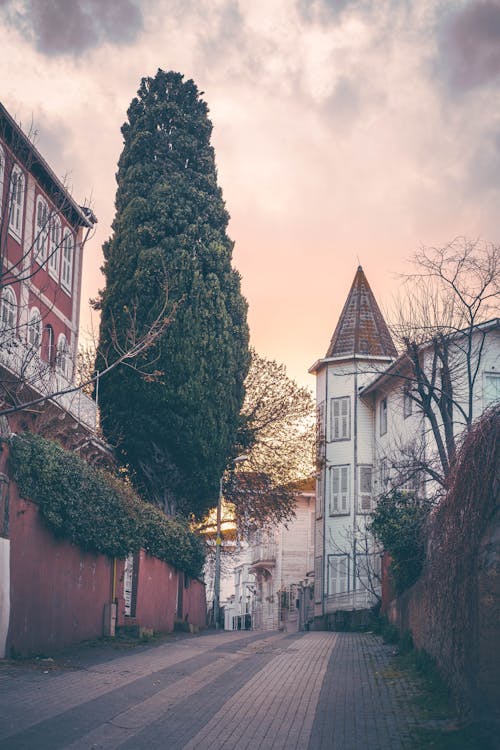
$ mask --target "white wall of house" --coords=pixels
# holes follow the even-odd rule
[[[380,385],[369,390],[369,395],[363,399],[372,412],[374,420],[374,491],[377,496],[391,485],[396,486],[404,480],[404,476],[398,476],[398,469],[393,464],[404,463],[403,452],[407,447],[420,444],[424,448],[426,460],[431,461],[436,454],[436,445],[429,424],[416,404],[405,398],[404,390],[409,382],[393,375],[381,380]],[[480,332],[476,333],[474,345],[475,356],[472,360],[473,367],[479,367],[473,389],[473,419],[477,418],[500,394],[500,330],[492,328],[484,339],[479,356]],[[467,395],[469,390],[466,373],[466,361],[462,351],[456,349],[453,356],[453,389],[455,398],[467,414],[468,410]],[[458,438],[465,428],[465,421],[458,408],[454,408],[454,435]],[[430,494],[435,490],[435,485],[424,477],[418,492]],[[386,405],[386,428],[384,431],[382,415],[384,401]],[[427,351],[424,360],[428,370],[430,366],[431,352]],[[409,482],[404,488],[412,489]],[[436,411],[439,426],[441,421]]]
[[[255,629],[272,630],[283,627],[289,630],[296,630],[299,626],[299,612],[296,607],[296,600],[304,582],[311,579],[314,568],[315,492],[298,492],[295,518],[286,524],[280,524],[274,529],[258,532],[250,543],[250,570],[255,574],[255,594],[253,614],[253,621]],[[286,613],[283,607],[286,603]]]
[[[361,400],[358,395],[361,387],[391,361],[387,358],[371,359],[358,357],[332,359],[317,373],[317,404],[325,404],[325,437],[324,460],[317,481],[319,498],[323,493],[324,503],[319,502],[316,510],[315,595],[315,612],[318,617],[341,595],[357,593],[359,599],[366,599],[366,589],[360,578],[367,543],[366,520],[373,507],[374,424],[375,420],[371,403]],[[369,552],[374,550],[373,542],[369,540]]]

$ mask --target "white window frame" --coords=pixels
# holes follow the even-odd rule
[[[318,519],[322,518],[324,511],[325,485],[325,474],[323,470],[322,470],[317,478],[316,487],[316,518]]]
[[[0,330],[7,331],[8,337],[14,337],[17,331],[17,298],[13,289],[9,285],[2,290],[0,297]]]
[[[30,350],[38,355],[40,353],[42,340],[42,321],[40,312],[38,308],[34,307],[30,310],[29,316],[29,320],[26,333],[27,341]]]
[[[50,276],[57,281],[59,277],[60,257],[60,251],[62,240],[62,229],[61,222],[58,216],[56,215],[50,218],[49,228],[48,271]]]
[[[330,478],[329,485],[329,515],[350,515],[351,500],[351,468],[350,464],[344,464],[342,465],[336,465],[329,467]]]
[[[56,367],[59,373],[65,377],[68,381],[70,379],[68,371],[69,371],[70,357],[70,349],[65,334],[60,334],[58,338],[56,354]]]
[[[374,588],[378,588],[381,581],[381,554],[376,552],[364,553],[356,554],[356,566],[355,585],[357,590],[372,593]],[[370,585],[370,574],[372,577],[372,582]]]
[[[65,291],[71,295],[72,291],[75,242],[73,233],[69,229],[65,229],[63,234],[62,249],[61,272],[61,276],[60,280],[61,286]]]
[[[368,513],[372,511],[373,497],[373,469],[372,465],[366,464],[358,465],[358,513]],[[367,474],[369,478],[368,482],[369,486],[367,490],[366,478]]]
[[[379,405],[379,430],[380,436],[387,434],[387,429],[388,423],[387,414],[388,408],[387,397],[385,397],[380,400]]]
[[[483,407],[484,409],[500,400],[500,372],[496,371],[484,371],[483,376]],[[488,380],[491,380],[491,385],[489,385]]]
[[[46,354],[46,360],[48,364],[52,367],[55,362],[55,357],[54,344],[55,340],[54,331],[53,327],[49,323],[43,328],[42,339],[42,359],[44,354]]]
[[[9,233],[19,241],[21,241],[23,225],[25,187],[25,177],[23,172],[17,164],[12,167],[10,179],[9,192]]]
[[[36,207],[34,227],[33,248],[33,255],[34,259],[39,265],[43,265],[47,257],[47,250],[49,242],[50,229],[49,222],[49,214],[48,205],[45,199],[39,194],[36,203]]]
[[[341,553],[337,554],[328,554],[328,593],[331,597],[333,595],[346,593],[350,591],[350,555]]]
[[[342,397],[335,397],[330,400],[330,437],[331,441],[347,441],[351,439],[351,399],[349,395]]]

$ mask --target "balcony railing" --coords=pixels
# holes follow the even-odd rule
[[[97,411],[95,402],[84,394],[81,389],[55,396],[51,394],[70,389],[74,384],[53,367],[42,361],[22,341],[14,340],[7,346],[0,348],[0,365],[17,377],[31,389],[35,392],[34,397],[43,396],[55,403],[90,430],[94,430],[96,426]]]
[[[276,542],[266,542],[268,543],[263,543],[252,546],[250,553],[251,564],[275,562],[276,558]]]
[[[355,591],[345,592],[327,596],[325,606],[326,612],[330,613],[341,610],[368,609],[372,607],[377,601],[377,597],[371,592],[365,589],[361,589]]]

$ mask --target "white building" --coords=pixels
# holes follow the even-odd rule
[[[295,517],[286,524],[283,523],[274,528],[256,532],[250,542],[248,553],[248,574],[253,577],[254,583],[246,587],[247,595],[250,589],[253,595],[251,603],[252,625],[254,629],[270,630],[283,629],[292,632],[305,628],[309,620],[313,619],[312,595],[312,582],[314,563],[314,519],[315,495],[312,480],[303,484],[296,496]]]
[[[224,626],[225,630],[248,630],[252,629],[252,613],[254,605],[255,593],[255,578],[253,574],[249,572],[249,549],[247,548],[242,552],[241,561],[234,569],[234,592],[226,601],[224,605]]]
[[[378,496],[392,486],[427,493],[425,472],[415,472],[415,453],[427,466],[439,468],[439,454],[435,435],[416,402],[415,380],[407,374],[412,363],[404,356],[399,357],[386,324],[360,265],[325,356],[309,369],[316,375],[318,447],[318,467],[315,543],[315,616],[322,619],[339,610],[366,609],[376,602],[378,591],[379,553],[366,530],[367,521]],[[450,373],[453,383],[452,432],[457,435],[492,402],[500,397],[500,321],[496,319],[468,331],[459,332],[449,341]],[[437,367],[431,347],[424,345],[418,348],[419,360],[427,373],[442,377],[442,368]],[[468,383],[468,374],[467,361],[473,364],[474,383]],[[436,406],[436,425],[443,433],[441,416]],[[470,405],[467,398],[469,390],[473,395]]]

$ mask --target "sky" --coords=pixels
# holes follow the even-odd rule
[[[303,385],[315,385],[307,367],[323,356],[360,262],[380,305],[388,307],[413,252],[421,246],[442,246],[459,235],[498,243],[500,184],[500,0],[372,0],[4,0],[0,0],[0,100],[26,130],[35,125],[38,149],[80,202],[90,201],[99,221],[95,235],[85,250],[81,322],[86,331],[91,323],[87,302],[103,286],[101,245],[110,235],[114,211],[116,164],[123,145],[120,128],[142,77],[155,74],[158,68],[178,71],[195,81],[210,109],[219,181],[231,219],[228,232],[235,243],[233,262],[242,275],[242,287],[249,304],[250,339],[260,354],[286,364],[288,373]]]

